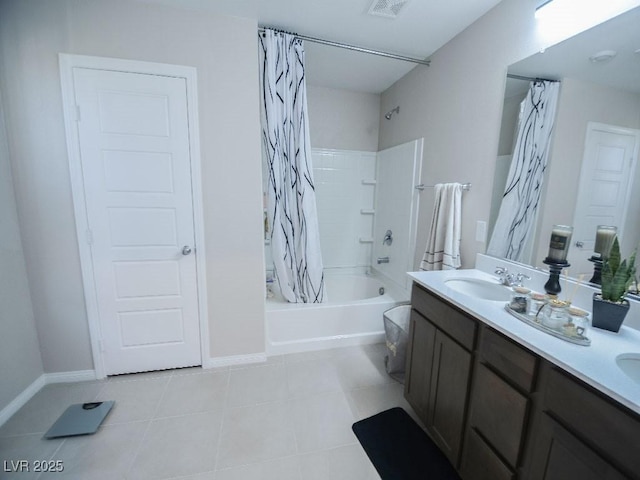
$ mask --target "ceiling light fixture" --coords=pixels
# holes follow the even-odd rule
[[[564,16],[578,17],[578,20],[585,18],[599,23],[625,11],[637,6],[637,0],[608,0],[604,2],[601,0],[539,0],[536,8],[535,15],[536,19],[557,19]]]
[[[535,13],[537,28],[537,33],[542,43],[547,46],[556,44],[576,34],[608,20],[628,10],[638,6],[638,0],[536,0],[537,7]]]
[[[536,7],[535,16],[536,19],[543,17],[545,14],[545,9],[549,4],[553,2],[553,0],[545,0],[547,1],[543,1]]]

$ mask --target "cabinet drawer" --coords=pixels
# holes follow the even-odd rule
[[[640,416],[613,402],[580,381],[547,364],[549,370],[544,399],[544,406],[546,410],[578,436],[624,471],[628,472],[632,478],[640,478]]]
[[[470,427],[475,428],[498,453],[508,462],[510,466],[516,468],[523,439],[527,415],[528,399],[483,365],[479,364],[476,369],[471,400],[471,413],[469,423]]]
[[[470,350],[474,349],[477,327],[477,322],[447,304],[439,298],[431,294],[421,287],[414,283],[412,290],[412,307],[419,312],[436,326],[467,349]]]
[[[474,429],[469,429],[465,442],[465,446],[460,471],[461,477],[466,480],[513,480],[515,475],[500,459],[482,439]]]
[[[526,350],[489,327],[484,327],[480,336],[480,353],[483,358],[484,362],[513,382],[513,383],[527,392],[531,392],[534,387],[534,382],[537,364],[537,357],[532,353]]]

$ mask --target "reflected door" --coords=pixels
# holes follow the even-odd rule
[[[585,143],[585,149],[573,226],[574,226],[573,243],[569,260],[572,265],[572,272],[591,274],[593,270],[593,264],[587,260],[593,255],[597,225],[613,225],[618,227],[618,235],[622,240],[624,233],[624,226],[637,159],[640,140],[640,131],[589,122]]]
[[[101,348],[107,375],[201,365],[190,160],[188,113],[185,79],[172,77],[82,68],[74,68],[73,75],[76,102],[78,107],[78,128],[84,188],[90,229],[87,233],[91,251],[101,334]]]

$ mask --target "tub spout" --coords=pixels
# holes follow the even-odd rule
[[[377,259],[377,263],[380,264],[385,263],[389,263],[389,258],[388,256],[386,257],[378,257]]]

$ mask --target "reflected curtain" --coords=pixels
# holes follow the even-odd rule
[[[274,270],[282,293],[286,300],[297,303],[317,303],[322,301],[324,296],[324,280],[319,235],[309,136],[303,42],[295,36],[266,29],[259,37],[260,47],[261,113],[263,155],[268,176],[267,209]]]
[[[512,160],[499,212],[487,251],[488,254],[516,261],[524,261],[523,256],[528,237],[534,230],[548,158],[555,118],[560,82],[535,81],[530,84],[529,91],[521,104],[517,134]]]

